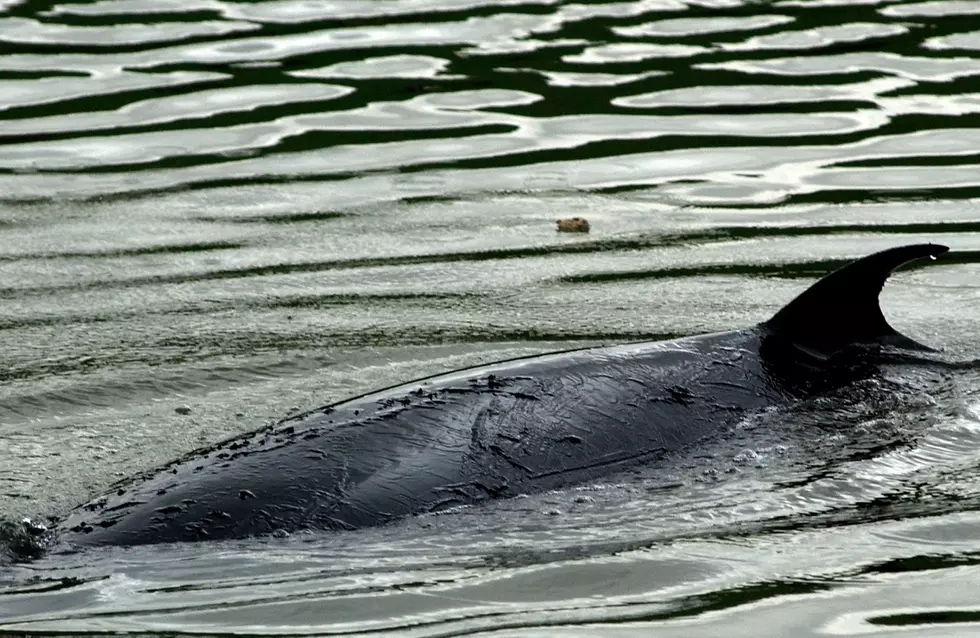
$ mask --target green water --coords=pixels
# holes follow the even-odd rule
[[[936,241],[955,249],[948,259],[897,275],[882,294],[885,313],[898,328],[960,360],[977,358],[980,243],[980,1],[648,0],[573,3],[548,0],[222,0],[0,1],[0,521],[59,514],[125,477],[200,446],[372,388],[495,359],[591,344],[646,340],[739,328],[767,318],[813,279],[854,257],[901,243]],[[452,636],[481,632],[502,636],[792,636],[871,633],[920,637],[980,634],[980,375],[966,369],[940,377],[924,370],[889,404],[814,405],[747,423],[733,450],[686,460],[669,478],[589,486],[362,533],[53,556],[26,565],[0,561],[0,634],[155,633]],[[587,217],[590,234],[556,233],[556,218]]]

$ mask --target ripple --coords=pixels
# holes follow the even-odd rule
[[[437,162],[511,155],[545,149],[575,148],[594,141],[617,139],[642,139],[666,135],[719,135],[761,137],[842,133],[878,128],[888,119],[882,112],[870,110],[851,113],[714,116],[567,116],[535,121],[506,116],[484,119],[484,124],[494,119],[521,129],[538,131],[539,135],[489,134],[452,138],[355,145],[336,148],[326,157],[319,153],[278,154],[275,158],[237,161],[238,168],[255,174],[364,171]],[[0,168],[23,170],[78,170],[88,168],[156,162],[168,158],[211,155],[274,147],[286,137],[311,130],[330,130],[330,116],[308,116],[285,119],[277,122],[200,130],[167,131],[87,137],[63,141],[9,144],[0,160]],[[463,110],[537,100],[537,96],[510,91],[478,91],[430,96],[424,100],[446,109]],[[235,169],[223,165],[220,170],[229,176]],[[416,127],[431,128],[431,123],[415,122]],[[268,169],[258,167],[267,163]]]
[[[879,78],[870,81],[850,84],[816,85],[809,86],[791,85],[762,85],[756,84],[694,87],[688,87],[615,98],[611,103],[616,106],[631,108],[648,108],[682,106],[735,106],[743,104],[771,104],[839,101],[861,101],[881,103],[880,95],[903,88],[915,86],[915,82],[909,79],[893,78]]]
[[[909,28],[901,25],[870,23],[853,23],[798,31],[787,31],[774,34],[753,37],[741,43],[721,44],[722,49],[733,51],[751,51],[797,49],[813,49],[838,44],[860,42],[864,40],[906,34]]]
[[[0,94],[0,111],[16,107],[39,105],[86,97],[103,96],[132,91],[139,91],[192,84],[200,84],[229,78],[226,73],[175,71],[167,73],[144,73],[120,71],[115,73],[98,74],[91,78],[81,78],[69,77],[64,78],[8,79],[3,81],[4,90]]]
[[[247,22],[211,21],[141,24],[116,24],[109,26],[77,26],[41,22],[25,18],[0,18],[0,42],[54,45],[80,45],[110,47],[124,45],[165,43],[178,41],[200,36],[219,36],[260,29],[259,25]]]
[[[226,153],[239,153],[243,150],[274,146],[281,141],[283,134],[279,127],[268,125],[244,125],[222,129],[165,131],[99,137],[95,136],[63,141],[12,144],[6,145],[0,167],[15,169],[40,170],[71,170],[160,161],[164,159],[193,155],[212,155]]]
[[[515,39],[509,38],[499,38],[477,43],[475,46],[460,50],[460,55],[465,57],[480,56],[501,56],[535,52],[553,48],[579,48],[588,42],[580,39],[560,39],[544,40],[528,38]]]
[[[684,0],[640,0],[635,2],[625,1],[594,4],[578,3],[567,4],[559,6],[554,14],[556,23],[577,22],[597,18],[618,18],[639,16],[650,12],[673,11],[683,11],[689,7]]]
[[[980,112],[980,93],[965,93],[956,95],[917,95],[879,98],[880,106],[884,111],[894,115],[916,113],[955,116]]]
[[[79,54],[17,54],[0,57],[0,70],[33,71],[45,70],[89,72],[110,69],[152,69],[156,67],[187,63],[220,64],[274,61],[330,51],[378,48],[470,44],[475,45],[489,41],[508,41],[526,36],[530,29],[541,25],[541,18],[532,15],[503,14],[486,17],[472,17],[462,21],[425,24],[398,24],[327,29],[269,37],[262,36],[164,47],[131,53]]]
[[[918,152],[936,156],[971,155],[980,146],[975,129],[966,128],[918,132],[906,135],[885,136],[851,144],[832,146],[753,147],[749,146],[685,149],[658,152],[621,154],[613,160],[605,158],[556,161],[540,167],[528,166],[427,172],[426,177],[380,176],[351,183],[367,185],[352,190],[349,204],[397,200],[406,194],[475,193],[491,190],[523,190],[536,183],[549,184],[561,183],[563,188],[611,188],[663,183],[680,179],[702,179],[708,174],[731,181],[737,172],[774,171],[784,196],[801,188],[802,176],[819,171],[822,164],[870,159],[915,157]],[[143,170],[137,183],[124,174],[62,175],[0,175],[0,188],[7,198],[44,199],[56,196],[97,197],[113,193],[134,193],[231,178],[254,181],[256,175],[321,175],[328,171],[344,172],[345,168],[382,168],[409,156],[419,161],[440,159],[432,147],[419,141],[384,145],[386,149],[397,153],[399,157],[381,157],[377,146],[366,145],[344,150],[349,156],[308,152],[242,160],[214,167],[204,166],[161,171]],[[530,140],[517,146],[486,146],[482,152],[525,151],[537,142]],[[463,140],[452,150],[473,158],[473,149],[462,150]],[[576,137],[566,142],[580,146],[582,140]]]
[[[705,47],[690,45],[665,45],[649,43],[616,43],[589,47],[580,53],[563,56],[562,61],[586,64],[606,64],[641,61],[660,58],[678,58],[689,57],[704,53],[711,50]]]
[[[382,78],[427,78],[460,79],[466,76],[446,76],[442,73],[450,66],[450,60],[426,56],[401,54],[392,56],[377,57],[351,62],[343,62],[317,69],[310,69],[290,72],[290,75],[298,77],[367,79]]]
[[[56,5],[41,15],[117,16],[130,14],[137,15],[151,15],[157,13],[177,13],[214,10],[220,8],[221,3],[215,0],[98,0],[82,4],[76,3]]]
[[[71,15],[102,16],[200,11],[214,11],[226,18],[251,20],[259,22],[286,24],[302,23],[324,19],[339,20],[355,18],[372,18],[427,13],[463,11],[483,7],[552,5],[558,0],[415,0],[409,4],[387,0],[333,0],[321,3],[304,0],[271,0],[248,4],[214,0],[98,0],[83,4],[67,4],[57,5],[46,14],[51,15]]]
[[[534,103],[540,99],[538,95],[512,90],[478,90],[471,92],[446,93],[442,98],[425,95],[403,102],[376,102],[363,108],[344,111],[296,116],[277,120],[284,130],[289,130],[293,133],[316,130],[422,131],[427,130],[456,129],[497,124],[520,126],[521,118],[503,114],[485,113],[475,110],[481,105],[517,105]],[[437,108],[438,103],[450,105],[455,101],[459,108]]]
[[[768,74],[788,76],[798,76],[844,74],[862,71],[877,71],[919,81],[946,81],[980,74],[980,68],[972,58],[947,58],[943,59],[907,56],[891,53],[851,53],[816,57],[800,57],[752,61],[738,61],[697,64],[696,68],[729,70],[752,74]]]
[[[980,5],[970,0],[943,0],[926,2],[897,4],[879,9],[880,14],[890,17],[937,17],[955,15],[967,15],[980,14]]]
[[[673,37],[679,37],[748,30],[758,30],[790,23],[796,20],[792,17],[780,15],[769,15],[762,14],[746,17],[729,17],[681,18],[664,20],[627,27],[612,27],[613,33],[626,37],[648,36]]]
[[[925,48],[933,50],[950,50],[954,49],[965,50],[980,50],[980,31],[945,36],[931,38],[925,41],[922,46]]]
[[[948,167],[925,167],[921,166],[904,168],[826,169],[807,178],[806,183],[824,188],[851,188],[867,190],[875,189],[880,190],[950,189],[975,186],[980,185],[980,165],[973,164],[964,166]]]
[[[864,5],[875,5],[893,2],[896,0],[779,0],[773,5],[779,7],[785,6],[792,7],[823,7],[846,6],[853,5],[857,6]]]
[[[617,116],[585,116],[552,118],[538,123],[547,138],[558,139],[577,136],[582,142],[601,139],[644,138],[662,135],[726,135],[742,137],[798,136],[846,133],[879,128],[887,119],[879,111],[869,110],[848,113],[770,114],[729,115],[724,117],[704,115],[651,116],[647,115]],[[595,131],[603,131],[600,138]]]
[[[577,72],[537,71],[530,69],[514,69],[514,71],[539,73],[545,77],[549,85],[558,87],[593,86],[616,86],[640,81],[652,77],[667,75],[667,72],[655,71],[633,74],[599,73]]]
[[[97,111],[37,118],[0,121],[0,135],[21,136],[42,133],[86,132],[107,129],[117,129],[167,123],[191,119],[205,119],[221,114],[247,112],[263,107],[332,100],[353,93],[353,88],[316,83],[304,84],[261,85],[203,90],[175,96],[155,97],[130,103],[114,111]]]
[[[548,6],[557,4],[560,0],[413,0],[410,4],[391,0],[335,0],[325,3],[310,2],[306,0],[273,0],[264,2],[246,4],[234,2],[221,2],[219,11],[227,18],[237,18],[272,23],[302,23],[322,19],[339,20],[354,18],[375,18],[417,14],[464,11],[486,7]]]
[[[477,90],[436,93],[420,97],[413,101],[424,109],[462,111],[477,110],[483,108],[499,108],[532,104],[541,100],[542,96],[532,93],[509,89],[482,89]]]

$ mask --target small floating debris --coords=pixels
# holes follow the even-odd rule
[[[189,415],[192,411],[189,406],[180,406],[174,409],[175,413],[182,415]]]
[[[571,217],[573,218],[560,219],[556,220],[557,228],[557,232],[577,232],[588,233],[590,230],[590,224],[585,218],[579,217]]]
[[[42,523],[38,521],[35,521],[30,518],[24,517],[21,522],[24,530],[28,533],[34,536],[37,536],[47,532],[47,527]]]

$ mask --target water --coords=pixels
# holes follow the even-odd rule
[[[0,9],[0,520],[61,514],[120,478],[289,413],[415,377],[491,360],[589,344],[634,341],[741,327],[765,319],[834,263],[904,242],[937,241],[955,249],[945,262],[897,275],[882,294],[886,313],[899,329],[961,361],[977,357],[980,154],[980,3],[961,0],[918,2],[667,0],[573,3],[550,0],[194,1],[99,0],[82,4],[5,0]],[[669,636],[864,634],[947,636],[980,633],[980,374],[923,366],[871,387],[749,420],[726,447],[677,459],[671,469],[356,533],[53,555],[28,563],[0,562],[0,632],[262,634]],[[589,235],[555,233],[555,219],[576,216],[590,220]]]

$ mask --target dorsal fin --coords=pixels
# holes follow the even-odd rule
[[[948,247],[935,244],[917,244],[892,248],[870,255],[846,265],[821,279],[783,308],[763,325],[778,336],[787,338],[796,343],[826,352],[833,352],[849,345],[877,343],[917,349],[931,349],[899,333],[888,324],[879,306],[879,295],[885,281],[895,269],[908,262],[925,257],[936,257],[948,251]]]

